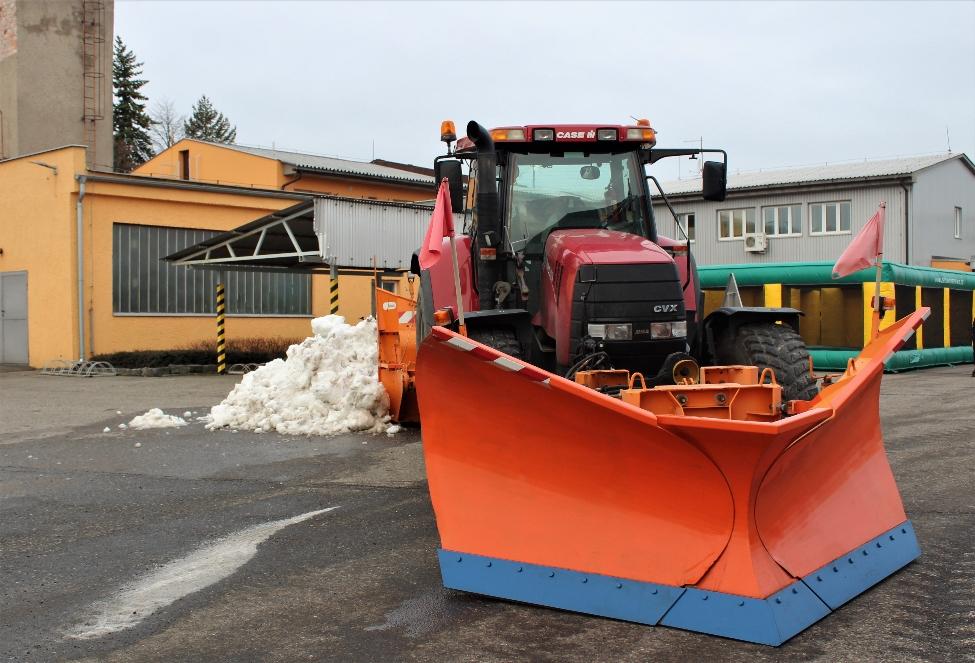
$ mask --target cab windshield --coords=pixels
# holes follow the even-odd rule
[[[604,228],[626,232],[646,237],[648,226],[642,168],[632,152],[616,154],[586,154],[579,152],[556,156],[545,154],[512,154],[508,163],[513,175],[508,197],[509,238],[515,250],[533,254],[541,254],[549,232],[556,229],[587,228]]]

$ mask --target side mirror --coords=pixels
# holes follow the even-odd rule
[[[721,202],[726,199],[727,177],[726,164],[722,162],[710,161],[705,161],[703,168],[703,196],[704,200]]]
[[[445,159],[434,162],[435,193],[439,188],[440,183],[446,176],[448,183],[452,210],[457,213],[464,213],[465,201],[461,161],[454,159]]]
[[[598,166],[588,165],[581,167],[580,172],[580,177],[585,180],[595,180],[599,179],[600,175],[600,170]]]

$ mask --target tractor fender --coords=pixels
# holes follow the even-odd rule
[[[469,332],[492,327],[509,327],[513,329],[524,352],[530,351],[533,336],[530,312],[524,309],[491,309],[465,313],[465,323]]]
[[[734,336],[739,328],[744,325],[756,322],[780,322],[790,326],[799,334],[799,319],[803,314],[800,310],[792,308],[746,307],[720,307],[708,315],[703,322],[703,345],[702,350],[706,361],[713,361],[716,356],[716,350],[719,340],[727,335]]]
[[[440,257],[425,269],[420,266],[419,251],[414,252],[411,258],[410,272],[420,277],[422,296],[428,306],[432,307],[429,312],[444,308],[453,309],[455,317],[457,304],[449,238],[443,238]],[[459,234],[456,238],[458,267],[462,299],[465,312],[480,309],[472,265],[471,246],[471,237]]]

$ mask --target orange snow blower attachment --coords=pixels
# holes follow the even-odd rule
[[[661,624],[771,645],[780,644],[921,554],[885,455],[879,420],[879,390],[884,361],[911,336],[929,312],[923,308],[887,328],[851,363],[845,374],[810,401],[781,404],[781,388],[753,367],[708,367],[684,384],[647,389],[634,378],[618,399],[532,366],[438,326],[419,348],[416,377],[429,488],[442,544],[439,556],[445,587],[648,624]],[[621,385],[621,376],[589,373],[580,380],[594,386]]]
[[[379,377],[389,397],[390,404],[389,411],[391,420],[402,423],[415,423],[419,421],[414,384],[416,349],[415,313],[416,303],[412,299],[396,295],[381,288],[375,288],[376,314],[379,336]]]

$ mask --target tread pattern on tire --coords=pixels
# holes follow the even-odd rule
[[[493,348],[518,359],[523,359],[523,355],[521,345],[513,328],[509,327],[486,327],[471,330],[469,334],[470,338],[482,344]]]
[[[739,327],[736,337],[723,339],[718,348],[718,359],[720,363],[754,365],[761,369],[770,368],[774,371],[777,382],[782,386],[782,400],[809,400],[818,393],[818,387],[809,370],[809,353],[803,340],[791,326],[771,323],[752,323]]]

